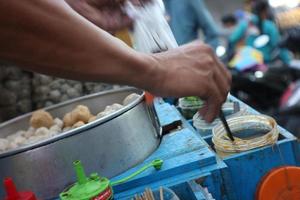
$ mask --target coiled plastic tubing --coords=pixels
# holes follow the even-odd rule
[[[271,117],[264,115],[243,115],[245,116],[234,117],[227,120],[229,126],[233,134],[235,140],[231,141],[228,137],[225,129],[224,128],[222,123],[218,123],[213,129],[213,136],[212,141],[214,144],[216,151],[228,153],[232,153],[241,152],[253,149],[264,146],[275,144],[278,140],[279,132],[276,121]],[[258,132],[260,131],[265,133],[263,134],[259,134],[243,136],[243,134],[250,130]]]

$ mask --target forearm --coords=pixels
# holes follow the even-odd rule
[[[144,76],[154,80],[155,76],[155,65],[147,64],[152,62],[151,57],[138,53],[131,49],[122,42],[105,32],[86,20],[75,12],[63,0],[32,0],[28,1],[10,0],[10,1],[0,1],[0,59],[15,62],[20,65],[26,67],[26,69],[60,77],[82,80],[87,80],[134,85],[147,89],[146,80],[140,78]]]

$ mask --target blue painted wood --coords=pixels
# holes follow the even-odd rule
[[[220,180],[222,180],[222,193],[225,193],[223,194],[222,195],[222,200],[241,200],[238,197],[234,188],[233,182],[231,180],[231,174],[228,167],[227,167],[220,170],[221,176]],[[219,181],[217,180],[215,179],[215,181]]]
[[[159,186],[172,187],[187,181],[196,179],[200,177],[209,177],[213,173],[220,173],[219,170],[225,168],[226,166],[222,160],[216,160],[215,154],[210,150],[205,142],[194,130],[189,127],[184,125],[182,130],[178,130],[163,137],[160,147],[147,159],[143,163],[132,169],[113,179],[116,180],[125,177],[138,169],[142,166],[150,162],[155,159],[163,159],[165,163],[160,171],[156,171],[151,169],[146,172],[123,184],[114,187],[115,195],[115,199],[126,199],[137,193],[143,192],[146,186],[155,189],[161,187]],[[177,115],[176,119],[181,119],[181,114],[173,107],[160,105],[156,107],[158,115],[162,124],[167,120],[162,119],[171,117],[167,115],[159,115],[160,112],[165,112],[166,107],[173,109],[172,115]],[[221,185],[217,186],[220,191]]]
[[[117,180],[127,176],[128,175],[135,171],[136,171],[143,166],[156,159],[162,159],[166,161],[167,160],[178,156],[187,154],[198,150],[205,149],[207,150],[204,150],[208,152],[214,157],[215,157],[207,147],[207,144],[203,143],[205,142],[199,138],[194,132],[189,129],[185,128],[164,136],[158,149],[149,157],[143,162],[137,166],[118,176],[112,179],[113,180]],[[147,175],[148,172],[146,172],[141,175],[135,178],[137,178]],[[191,158],[186,157],[188,158],[186,158],[181,161],[186,162],[188,162],[184,160],[191,159]]]
[[[295,157],[297,167],[298,166],[300,166],[300,144],[298,140],[297,141],[293,141],[292,143],[294,155]]]
[[[171,129],[175,128],[180,125],[181,125],[181,115],[179,114],[178,113],[174,106],[164,102],[164,101],[161,100],[163,99],[157,98],[154,101],[154,105],[159,122],[163,129],[167,129],[168,132]]]
[[[206,200],[206,198],[205,196],[202,188],[195,186],[197,184],[191,185],[190,182],[185,182],[183,183],[169,187],[175,194],[179,199],[184,200]],[[127,200],[132,199],[133,196],[132,195],[121,197],[120,197],[117,195],[115,195],[115,199],[122,200]],[[152,189],[151,187],[152,191],[158,191],[158,189]],[[141,194],[143,191],[139,192],[141,193],[137,193],[137,194]],[[164,188],[166,188],[165,186]]]
[[[208,173],[214,170],[226,167],[222,161],[217,163],[215,155],[207,146],[194,132],[189,129],[184,129],[165,136],[158,150],[142,164],[132,169],[118,177],[116,177],[112,180],[117,180],[130,174],[135,171],[140,167],[154,159],[160,158],[164,159],[164,165],[160,171],[156,171],[151,169],[128,182],[115,187],[114,188],[118,198],[124,198],[139,192],[143,191],[145,187],[157,188],[161,186],[172,186],[187,180],[192,180],[199,177],[204,176]]]
[[[203,194],[201,190],[194,185],[193,184],[193,189],[192,186],[189,182],[184,182],[186,183],[179,184],[172,187],[171,188],[176,194],[180,199],[198,200],[205,200],[205,196]]]
[[[225,180],[224,184],[231,184],[231,186],[225,188],[228,189],[227,194],[231,194],[236,193],[232,199],[252,200],[255,194],[256,188],[259,182],[264,175],[273,168],[285,165],[294,165],[299,166],[299,155],[296,153],[299,152],[299,143],[295,139],[293,135],[282,129],[281,130],[281,139],[273,146],[267,146],[240,153],[234,154],[223,159],[228,167],[222,170],[223,175],[221,177]],[[211,146],[212,145],[211,138],[209,142]]]
[[[256,188],[259,182],[264,175],[269,171],[275,167],[286,165],[295,165],[300,166],[300,148],[296,138],[290,133],[281,127],[279,127],[280,135],[279,139],[275,146],[267,146],[244,152],[232,155],[224,159],[224,161],[228,167],[221,170],[223,182],[223,184],[230,185],[230,186],[225,188],[227,194],[231,195],[230,199],[243,200],[250,200],[254,199]],[[207,143],[213,147],[211,140],[212,135],[203,137]],[[248,106],[247,107],[249,113],[257,114],[257,111]],[[241,102],[238,99],[231,97],[232,100]],[[188,124],[193,124],[190,120]],[[216,183],[210,183],[210,185],[214,185]],[[214,188],[209,190],[216,191]],[[279,148],[281,153],[278,152]]]
[[[224,160],[227,165],[228,165],[231,177],[229,178],[233,183],[233,188],[237,195],[238,199],[249,200],[253,200],[255,195],[256,189],[262,177],[268,172],[272,169],[280,166],[289,165],[296,165],[296,161],[293,155],[293,147],[291,142],[286,142],[277,145],[273,147],[269,147],[261,149],[257,151],[253,151],[246,153],[236,155],[231,157]]]
[[[205,194],[203,190],[205,189],[203,188],[198,184],[193,181],[189,181],[191,182],[188,182],[189,186],[192,191],[192,192],[195,196],[197,200],[206,200],[206,198]]]
[[[166,160],[164,164],[162,169],[158,171],[150,170],[146,173],[144,173],[139,177],[120,185],[114,187],[116,192],[122,191],[140,186],[142,182],[142,184],[146,185],[150,184],[154,182],[160,182],[164,179],[173,179],[174,182],[177,182],[176,178],[179,174],[181,178],[185,176],[187,178],[193,175],[195,179],[205,172],[205,170],[198,170],[200,169],[205,169],[205,166],[215,164],[215,158],[212,152],[209,152],[201,150],[197,151]],[[197,175],[197,170],[199,173]]]
[[[163,137],[159,148],[148,158],[144,162],[113,179],[117,180],[130,174],[151,161],[158,158],[163,159],[165,163],[159,172],[154,169],[150,169],[126,183],[114,187],[115,199],[127,199],[133,196],[134,194],[143,192],[146,187],[150,187],[154,190],[162,186],[172,188],[183,199],[196,200],[204,200],[202,191],[192,187],[189,182],[198,179],[203,180],[201,185],[208,188],[216,200],[253,200],[257,185],[263,176],[272,168],[284,165],[299,165],[300,161],[300,152],[299,144],[293,135],[280,127],[281,134],[280,139],[275,146],[268,146],[232,155],[222,160],[211,150],[211,136],[203,138],[192,127],[179,113],[174,107],[164,103],[160,100],[155,100],[156,109],[160,123],[165,125],[171,123],[177,120],[182,120],[182,129],[173,132]],[[257,112],[249,107],[249,112]],[[236,100],[233,96],[232,100]]]

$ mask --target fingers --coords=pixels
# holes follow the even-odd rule
[[[224,101],[224,96],[218,86],[217,82],[213,82],[210,84],[209,91],[204,107],[200,112],[205,121],[210,123],[211,122],[216,118],[219,113],[221,109],[221,107]]]
[[[231,81],[231,76],[230,72],[226,69],[225,65],[218,59],[215,53],[211,48],[208,53],[210,54],[213,60],[214,70],[214,80],[218,90],[219,88],[219,92],[221,95],[221,102],[224,102],[226,99],[230,89]]]
[[[215,60],[217,64],[217,67],[221,77],[223,77],[224,85],[225,94],[227,95],[230,89],[232,79],[231,74],[224,64],[222,63],[216,55],[215,53],[214,56],[213,54]]]
[[[93,2],[97,3],[98,2],[100,3],[96,5],[99,5],[105,1],[89,0],[90,1],[85,0],[87,1],[76,1],[78,2],[72,4],[72,7],[80,14],[88,20],[90,21],[99,27],[107,31],[112,32],[123,29],[124,28],[131,27],[133,22],[122,10],[120,6],[110,6],[102,7],[102,8],[94,5]]]
[[[130,0],[130,1],[133,5],[142,6],[146,3],[150,2],[152,0]]]
[[[109,6],[120,7],[118,6],[125,5],[123,4],[127,1],[125,0],[82,0],[80,1],[85,1],[90,4],[98,7]],[[138,6],[142,6],[146,3],[151,2],[151,0],[130,0],[130,2],[134,5]]]
[[[216,85],[212,85],[211,88],[211,93],[209,96],[209,97],[205,102],[203,106],[199,111],[199,113],[207,123],[211,123],[218,115],[221,109],[223,102],[223,98],[219,91],[219,90]]]
[[[206,102],[200,109],[199,111],[198,111],[201,116],[205,116],[207,112],[208,108],[208,105],[207,107]]]
[[[214,56],[215,60],[218,65],[220,70],[221,70],[221,72],[229,85],[230,87],[232,79],[231,74],[224,64],[222,63],[216,55],[215,53]]]
[[[216,56],[213,50],[209,47],[205,46],[203,51],[204,51],[208,54],[207,58],[206,65],[210,65],[209,66],[213,72],[213,79],[208,88],[207,87],[208,92],[207,92],[205,97],[206,99],[206,103],[204,107],[199,111],[201,115],[207,122],[211,122],[219,113],[222,105],[226,100],[228,93],[230,89],[231,80],[231,76],[229,72]]]
[[[230,89],[230,81],[227,74],[226,73],[223,69],[223,66],[217,63],[216,65],[217,65],[215,69],[214,77],[214,81],[215,81],[218,88],[219,89],[222,96],[222,100],[225,101]]]
[[[189,96],[198,96],[206,102],[202,109],[199,110],[199,112],[207,122],[211,122],[219,113],[222,105],[226,99],[230,86],[231,79],[229,74],[222,63],[216,58],[213,50],[206,45],[200,42],[195,42],[190,44],[162,53],[156,55],[158,64],[160,69],[165,69],[162,74],[163,80],[158,88],[154,87],[157,93],[163,96],[172,96],[176,97]]]
[[[219,69],[222,75],[225,79],[227,84],[231,85],[231,75],[229,71],[227,70],[225,66],[219,59],[216,55],[213,49],[207,45],[202,45],[205,47],[203,47],[206,53],[210,55],[210,56],[214,61],[214,63],[217,69]]]
[[[126,0],[82,0],[80,1],[84,1],[91,5],[99,7],[107,6],[105,7],[109,6],[120,7],[118,6],[123,5]]]

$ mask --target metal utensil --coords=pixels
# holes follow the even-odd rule
[[[219,114],[219,117],[222,122],[225,129],[227,133],[227,134],[231,141],[234,141],[234,138],[232,133],[230,129],[226,119],[223,111],[221,110]]]
[[[159,146],[159,139],[156,132],[156,127],[154,126],[145,101],[144,92],[140,90],[132,88],[127,88],[118,90],[95,94],[83,97],[50,107],[44,109],[50,112],[53,116],[62,118],[64,114],[68,112],[78,105],[87,105],[93,113],[97,113],[103,110],[108,105],[115,103],[121,103],[126,96],[132,93],[136,93],[142,95],[138,99],[116,112],[76,129],[63,133],[52,138],[0,154],[0,181],[8,176],[13,177],[15,181],[16,185],[20,185],[23,189],[30,188],[37,194],[40,199],[50,199],[54,197],[66,187],[75,181],[75,176],[72,170],[72,164],[74,160],[82,160],[86,165],[87,172],[96,171],[103,176],[110,178],[123,172],[141,162],[151,154]],[[4,137],[19,130],[23,130],[28,128],[28,124],[31,114],[29,113],[0,125],[0,137]],[[0,200],[4,195],[4,191],[0,186]]]

